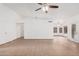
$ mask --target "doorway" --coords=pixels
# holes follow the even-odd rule
[[[17,30],[17,36],[20,37],[24,37],[24,23],[17,23],[17,28],[16,26]]]

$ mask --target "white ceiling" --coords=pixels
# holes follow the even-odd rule
[[[79,14],[79,3],[58,3],[54,4],[56,3],[50,3],[53,5],[57,5],[60,7],[57,9],[52,9],[54,8],[50,9],[49,10],[47,14],[42,11],[43,10],[35,11],[35,10],[40,7],[42,6],[35,3],[5,3],[2,5],[4,5],[15,11],[16,13],[23,17],[38,17],[46,19],[45,18],[59,19],[65,19],[71,17],[72,17]]]

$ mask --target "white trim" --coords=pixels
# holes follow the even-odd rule
[[[53,37],[24,37],[24,39],[53,39]]]
[[[0,42],[0,46],[2,44],[4,44],[8,42],[12,41],[18,38],[19,37],[14,36],[16,37],[13,37],[9,39],[5,38],[8,39],[2,42]]]
[[[70,41],[77,43],[79,43],[79,41],[77,41],[73,39]]]

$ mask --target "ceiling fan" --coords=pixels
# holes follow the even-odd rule
[[[37,3],[43,7],[41,7],[39,8],[34,11],[38,11],[42,9],[45,13],[48,13],[48,8],[59,8],[59,6],[55,5],[49,5],[46,3]]]

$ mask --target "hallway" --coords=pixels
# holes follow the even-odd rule
[[[50,40],[44,39],[45,40],[41,39],[37,40],[39,39],[26,39],[26,40],[22,38],[19,38],[13,41],[7,43],[0,46],[0,55],[4,56],[5,55],[20,56],[27,56],[25,55],[32,56],[45,56],[50,55],[48,56],[57,55],[55,56],[60,55],[65,55],[63,56],[68,55],[66,56],[71,55],[79,55],[79,44],[77,43],[72,42],[64,38],[60,37],[57,38],[57,37],[54,39],[48,39]]]

